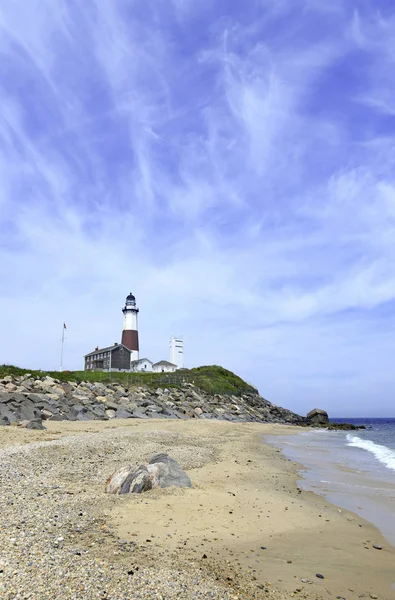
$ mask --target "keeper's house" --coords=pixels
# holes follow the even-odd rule
[[[131,357],[131,350],[122,344],[114,343],[114,345],[109,347],[99,349],[97,346],[94,351],[85,355],[85,370],[89,371],[93,371],[97,370],[102,371],[130,371]]]

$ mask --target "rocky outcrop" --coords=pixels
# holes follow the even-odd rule
[[[258,393],[250,392],[239,396],[211,395],[188,383],[176,388],[165,389],[159,388],[155,390],[144,387],[134,387],[126,388],[115,382],[109,384],[72,381],[65,383],[48,376],[40,378],[24,375],[15,378],[8,376],[0,380],[0,423],[5,425],[23,421],[46,420],[105,420],[117,418],[203,419],[298,424],[307,424],[306,418],[273,404],[261,397]]]
[[[163,488],[172,486],[181,487],[192,487],[191,480],[187,474],[173,458],[166,454],[162,453],[153,457],[147,465],[142,465],[136,468],[130,466],[122,467],[110,476],[106,483],[106,492],[113,494],[140,493],[155,488],[159,487]]]
[[[307,415],[307,419],[309,424],[314,425],[325,425],[329,424],[329,418],[327,412],[321,409],[315,408],[314,407]]]

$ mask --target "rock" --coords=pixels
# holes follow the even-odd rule
[[[183,419],[194,418],[215,419],[244,422],[268,422],[302,424],[312,424],[306,418],[272,404],[263,398],[256,392],[250,392],[240,396],[232,395],[211,395],[188,383],[178,388],[152,391],[141,386],[128,389],[116,384],[111,384],[69,381],[65,383],[50,377],[39,377],[30,375],[16,378],[8,377],[0,381],[0,418],[7,418],[10,422],[31,420],[38,417],[50,420],[81,420],[119,418],[164,418]]]
[[[320,579],[324,579],[325,578],[322,574],[318,573],[317,572],[316,577]]]
[[[23,403],[19,406],[15,413],[16,419],[21,421],[28,420],[33,420],[39,416],[40,411],[36,407],[35,409],[34,403],[29,400],[25,399]]]
[[[149,417],[140,409],[135,409],[137,410],[133,410],[131,417],[132,418],[148,419]]]
[[[17,425],[19,426],[27,429],[36,430],[44,430],[47,428],[43,426],[41,418],[36,418],[34,419],[22,421]]]
[[[329,423],[329,420],[327,412],[323,410],[315,408],[315,409],[311,410],[307,415],[307,419],[309,424],[318,425],[325,425]]]
[[[373,544],[373,548],[378,550],[382,550],[382,546],[378,544]]]
[[[99,395],[95,397],[97,402],[106,403],[106,399],[107,400],[106,396]]]
[[[9,393],[5,392],[7,393],[1,393],[0,396],[0,403],[4,403],[4,404],[12,402],[17,403],[22,403],[25,401],[26,397],[25,395],[19,393],[13,392],[15,393]]]
[[[51,411],[46,409],[42,409],[44,410],[41,410],[41,418],[44,420],[49,419],[54,416],[54,413]]]
[[[117,494],[121,493],[121,488],[123,484],[132,470],[130,466],[124,466],[117,471],[112,474],[108,479],[106,483],[106,487],[105,492],[112,494]]]
[[[149,465],[153,465],[157,464],[160,465],[164,464],[167,467],[161,474],[159,483],[161,488],[173,486],[182,487],[192,487],[191,480],[185,471],[183,471],[179,464],[167,454],[161,453],[156,455],[150,460]]]
[[[116,412],[116,418],[123,418],[123,419],[127,418],[131,418],[133,417],[133,413],[127,409],[119,408],[119,406]],[[107,410],[106,412],[108,412]]]
[[[0,426],[9,426],[10,424],[10,422],[8,418],[6,417],[0,417]]]
[[[164,488],[172,486],[183,487],[192,487],[191,481],[188,475],[183,471],[178,463],[167,454],[158,454],[153,457],[147,465],[142,465],[136,469],[129,466],[123,467],[110,476],[106,483],[106,492],[113,494],[140,493],[158,487]]]
[[[17,386],[14,384],[10,382],[5,385],[5,388],[7,392],[13,392],[17,390]]]

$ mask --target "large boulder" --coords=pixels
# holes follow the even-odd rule
[[[147,465],[141,465],[137,469],[130,466],[123,467],[111,475],[106,484],[106,492],[114,494],[139,493],[155,488],[159,487],[163,488],[172,486],[181,487],[192,487],[191,481],[186,472],[182,470],[179,464],[167,454],[162,453],[154,456]]]
[[[314,407],[307,415],[307,419],[309,424],[316,425],[327,425],[329,422],[329,420],[327,412],[321,409],[315,408]]]

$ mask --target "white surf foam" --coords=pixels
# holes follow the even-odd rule
[[[395,471],[395,450],[382,445],[377,444],[371,441],[366,439],[362,439],[357,436],[351,434],[347,434],[346,438],[349,446],[357,447],[365,450],[369,452],[374,455],[376,459],[383,464],[388,468]]]

